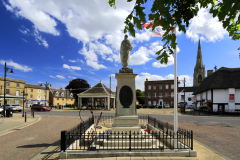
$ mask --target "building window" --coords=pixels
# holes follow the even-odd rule
[[[16,87],[19,88],[19,84],[16,84]]]
[[[159,98],[162,98],[162,92],[159,93]]]
[[[30,95],[30,99],[33,99],[33,95]]]
[[[198,78],[198,83],[202,83],[202,75],[199,75]]]
[[[64,93],[62,91],[61,96],[64,96]]]
[[[173,106],[173,101],[170,101],[170,105]]]
[[[64,98],[61,99],[64,101]]]
[[[171,88],[172,89],[174,89],[174,85],[172,83]]]
[[[73,101],[73,99],[70,100]]]
[[[154,85],[153,88],[154,89],[156,90],[156,85]]]
[[[184,95],[181,95],[181,101],[184,101]]]
[[[9,94],[10,90],[9,92],[9,89],[6,89],[6,94]]]
[[[151,93],[148,93],[148,98],[151,98]]]
[[[55,95],[58,96],[58,92],[57,91]]]
[[[30,92],[33,93],[33,89],[30,89]]]
[[[151,90],[151,85],[148,85],[148,89]]]
[[[153,105],[155,106],[156,105],[156,101],[153,101]]]
[[[153,93],[154,98],[156,98],[156,93]]]
[[[175,97],[174,96],[174,92],[171,92],[171,98]]]
[[[148,101],[148,105],[151,105],[151,101]]]
[[[71,92],[70,97],[73,97],[73,94]]]
[[[166,99],[168,96],[168,92],[166,92],[165,95]]]
[[[44,91],[44,94],[46,94],[46,91]]]
[[[159,85],[159,89],[162,89],[162,85]]]
[[[37,100],[41,100],[41,96],[39,95],[38,94]]]
[[[168,89],[168,85],[166,85],[166,89]]]
[[[38,93],[41,93],[41,91],[42,90],[38,89]]]
[[[169,104],[169,102],[167,101],[165,101],[165,104]]]
[[[59,100],[59,98],[56,99]]]
[[[9,82],[6,82],[6,87],[9,87],[10,86]]]
[[[16,90],[16,96],[19,96],[19,90]]]
[[[15,101],[15,104],[19,104],[19,100],[17,98]]]
[[[44,96],[44,100],[46,100],[46,96]]]

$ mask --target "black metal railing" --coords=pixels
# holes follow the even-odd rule
[[[64,150],[65,151],[69,146],[71,144],[76,140],[79,139],[79,136],[73,136],[76,135],[81,135],[86,132],[87,129],[93,124],[94,124],[94,118],[93,115],[91,119],[90,117],[89,120],[85,122],[84,121],[77,126],[67,131],[61,131],[61,150]]]
[[[174,138],[173,132],[169,131],[168,135],[165,131],[161,131],[155,132],[151,131],[150,133],[146,132],[133,132],[129,131],[129,133],[125,133],[99,132],[90,131],[81,135],[77,134],[70,134],[69,136],[80,138],[69,145],[68,150],[80,150],[84,151],[107,150],[126,150],[130,151],[135,150],[161,150],[170,149],[168,150],[177,149],[183,150],[185,149],[189,149],[193,150],[193,131],[188,131],[184,132],[178,130],[176,138]],[[176,139],[178,145],[174,146],[174,141]]]

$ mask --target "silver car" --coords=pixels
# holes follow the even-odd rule
[[[22,107],[20,105],[16,104],[6,104],[5,106],[5,110],[6,110],[10,109],[14,111],[18,111],[21,112],[22,111]]]

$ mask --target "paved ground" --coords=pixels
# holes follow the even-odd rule
[[[22,128],[16,129],[12,129],[7,132],[2,132],[5,125],[5,130],[12,128],[14,123],[9,122],[15,120],[16,120],[15,125],[20,126],[24,124],[24,118],[20,115],[14,114],[13,118],[5,118],[4,125],[0,123],[0,153],[5,153],[0,155],[0,159],[30,159],[34,157],[34,159],[54,159],[58,157],[59,149],[57,143],[60,138],[60,132],[63,130],[67,130],[75,126],[80,122],[79,118],[69,117],[61,117],[43,116],[41,120],[32,125]],[[239,159],[240,155],[238,149],[239,143],[239,139],[240,127],[232,125],[230,127],[225,124],[222,126],[211,124],[212,126],[208,124],[181,122],[179,122],[179,126],[188,129],[192,129],[194,132],[194,139],[198,140],[205,144],[212,147],[226,155],[234,159]],[[197,159],[225,159],[210,149],[198,142],[194,140],[194,148],[198,153]],[[169,109],[162,110],[158,109],[150,109],[148,110],[144,109],[140,109],[137,113],[141,112],[146,114],[147,110],[149,114],[160,114],[173,115],[173,110]],[[165,157],[165,159],[194,159],[192,158],[186,158],[188,157],[181,158]],[[33,122],[36,120],[30,118],[30,115],[28,115],[27,123]],[[122,159],[126,159],[130,159],[130,157],[126,157]],[[115,111],[106,111],[109,113]],[[227,141],[226,137],[230,137]],[[94,111],[95,114],[97,112],[101,111]],[[228,131],[231,127],[231,132]],[[138,158],[143,159],[143,156]],[[122,158],[113,158],[116,159],[120,159]],[[105,158],[108,159],[113,159],[111,158]],[[159,159],[161,157],[156,157]],[[34,117],[37,119],[37,116]],[[145,159],[149,158],[144,157]],[[54,147],[47,147],[52,146]]]

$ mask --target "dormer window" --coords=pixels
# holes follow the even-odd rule
[[[64,96],[64,93],[62,91],[61,96]]]
[[[71,92],[70,97],[73,97],[73,94]]]
[[[56,92],[55,95],[58,96],[59,94],[60,93]]]

